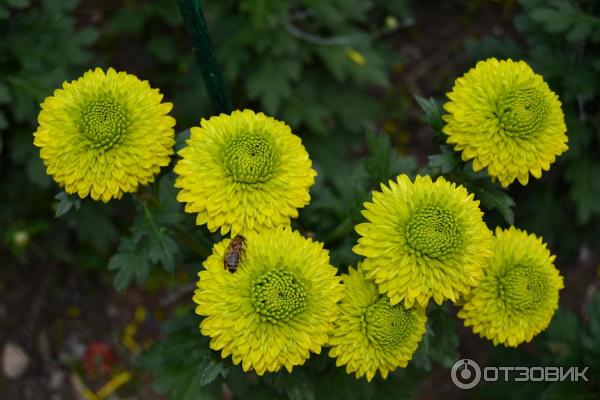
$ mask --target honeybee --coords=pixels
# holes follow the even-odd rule
[[[236,235],[230,242],[225,252],[224,257],[224,269],[225,269],[232,273],[236,272],[237,269],[244,251],[245,242],[245,238],[240,235]]]

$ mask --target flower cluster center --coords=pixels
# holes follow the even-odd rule
[[[407,224],[406,235],[408,244],[413,250],[419,254],[433,258],[443,258],[453,253],[460,243],[460,231],[455,217],[452,212],[442,207],[436,206],[427,206],[420,209],[414,213]]]
[[[510,91],[501,96],[497,104],[497,114],[500,120],[501,126],[506,133],[511,136],[527,136],[535,133],[543,126],[547,111],[547,104],[539,90],[532,88],[524,88]]]
[[[505,304],[511,309],[519,311],[525,311],[535,309],[543,300],[547,291],[547,282],[544,275],[534,268],[526,265],[516,265],[507,271],[505,275],[499,278],[499,296],[503,299]]]
[[[411,322],[410,313],[403,306],[399,304],[392,306],[387,298],[380,298],[378,301],[368,307],[365,314],[366,331],[367,335],[372,342],[382,346],[391,347],[399,345],[409,337],[410,333]]]
[[[266,273],[254,281],[251,289],[252,301],[257,313],[261,315],[262,319],[274,323],[284,322],[289,320],[296,315],[304,311],[306,307],[306,291],[303,285],[298,281],[294,275],[286,271],[277,268]]]
[[[251,184],[266,182],[271,177],[274,161],[274,159],[271,145],[267,139],[260,135],[251,134],[236,136],[226,149],[225,154],[225,163],[228,170],[235,182]]]
[[[114,100],[109,98],[99,98],[89,103],[83,110],[80,117],[80,129],[84,136],[89,139],[93,147],[98,149],[107,150],[121,141],[128,125],[128,121],[126,111],[123,106]]]

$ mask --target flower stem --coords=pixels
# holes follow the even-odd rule
[[[194,52],[198,61],[206,87],[211,99],[214,111],[217,113],[230,113],[232,110],[231,102],[228,94],[219,68],[203,14],[201,0],[178,0],[180,9],[186,28],[191,40]]]

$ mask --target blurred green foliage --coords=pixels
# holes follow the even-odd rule
[[[544,236],[564,266],[586,246],[600,248],[600,106],[600,0],[522,0],[515,25],[524,42],[501,36],[466,41],[465,47],[473,61],[491,56],[527,59],[561,97],[567,120],[570,150],[543,177],[524,188],[499,189],[484,173],[474,173],[444,141],[439,100],[418,98],[413,103],[423,108],[423,122],[432,128],[440,152],[429,156],[426,165],[419,165],[413,155],[402,155],[387,136],[377,131],[386,111],[378,98],[390,91],[391,67],[403,63],[390,38],[398,27],[413,23],[408,1],[358,0],[226,0],[205,2],[206,18],[235,107],[259,109],[288,122],[303,139],[319,175],[311,194],[313,198],[293,226],[325,243],[335,264],[343,270],[359,261],[351,250],[357,239],[353,227],[363,219],[359,212],[373,189],[400,173],[442,175],[467,187],[480,200],[490,226],[513,224]],[[151,82],[173,102],[179,130],[177,147],[182,147],[187,128],[210,115],[210,105],[174,0],[116,2],[64,0],[0,0],[0,252],[10,252],[17,264],[39,259],[111,270],[116,288],[122,291],[135,282],[144,283],[157,265],[170,272],[179,268],[195,272],[220,236],[197,226],[176,201],[172,174],[166,173],[152,185],[123,200],[106,205],[65,196],[50,180],[32,143],[40,102],[64,81],[77,78],[84,71],[97,65],[125,70]],[[373,383],[355,379],[322,354],[290,374],[280,373],[262,377],[245,373],[210,350],[207,339],[198,334],[198,317],[180,317],[165,325],[165,337],[140,358],[138,364],[155,372],[155,389],[176,399],[221,398],[223,381],[238,397],[310,399],[416,398],[419,382],[437,368],[449,368],[459,357],[459,329],[451,307],[430,306],[427,332],[408,369],[395,371],[386,382],[377,377]],[[483,345],[491,366],[517,362],[525,365],[586,364],[597,374],[600,369],[600,295],[587,299],[587,311],[582,317],[562,307],[547,332],[534,340],[531,352]],[[511,386],[489,385],[479,388],[486,398],[504,398],[515,395],[548,398],[597,398],[598,386],[548,384]]]
[[[564,267],[589,249],[599,249],[600,242],[600,87],[600,0],[519,0],[521,9],[514,21],[515,27],[528,46],[524,47],[509,38],[486,37],[479,40],[467,40],[466,47],[473,61],[493,56],[526,59],[537,73],[541,74],[561,99],[568,129],[569,149],[540,181],[518,189],[512,187],[510,192],[517,204],[515,220],[517,225],[543,236],[558,257],[558,263]],[[585,299],[586,309],[583,319],[563,305],[558,311],[547,331],[534,340],[535,349],[530,352],[491,347],[489,365],[564,366],[588,366],[591,383],[551,382],[518,382],[484,385],[480,393],[487,398],[596,399],[599,395],[598,325],[600,318],[600,292]]]
[[[98,30],[92,27],[78,29],[73,14],[78,2],[71,0],[43,0],[34,5],[29,0],[1,0],[0,5],[0,179],[0,197],[3,205],[0,209],[0,241],[17,256],[23,260],[26,249],[31,257],[40,257],[70,263],[79,263],[84,267],[101,265],[117,236],[115,226],[106,216],[110,210],[95,204],[85,204],[77,218],[69,217],[65,224],[56,224],[52,221],[54,198],[57,192],[39,157],[39,150],[33,146],[32,135],[36,128],[40,103],[67,79],[77,76],[87,69],[94,60],[94,54],[91,47],[99,36]],[[79,251],[73,252],[73,239],[80,243]]]
[[[561,99],[568,129],[569,149],[540,181],[519,190],[513,190],[518,204],[516,221],[522,227],[542,235],[561,257],[563,264],[575,257],[583,245],[598,249],[600,232],[600,178],[600,100],[600,0],[520,0],[521,11],[514,20],[515,27],[528,45],[525,49],[509,38],[486,37],[479,41],[469,40],[466,44],[473,61],[491,56],[502,57],[525,58],[536,72],[541,74]]]

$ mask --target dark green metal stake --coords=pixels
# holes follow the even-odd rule
[[[207,31],[206,23],[203,14],[200,0],[179,0],[178,2],[185,25],[193,46],[193,50],[198,60],[205,84],[213,105],[215,113],[231,113],[232,107],[216,58],[210,37]]]

